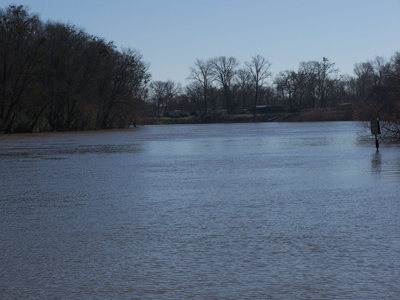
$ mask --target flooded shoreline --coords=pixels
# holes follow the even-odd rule
[[[397,225],[400,214],[399,194],[400,160],[398,144],[383,145],[378,154],[370,141],[360,141],[357,135],[360,124],[355,122],[324,122],[320,123],[269,123],[148,126],[134,130],[0,137],[1,196],[2,216],[1,220],[0,289],[4,298],[112,298],[123,299],[242,298],[397,299],[400,294],[398,283],[400,243],[400,232]]]

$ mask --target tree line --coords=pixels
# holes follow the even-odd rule
[[[322,61],[311,61],[301,62],[297,71],[289,70],[282,71],[274,77],[269,71],[270,63],[262,55],[255,55],[249,62],[245,62],[241,67],[237,59],[230,57],[221,56],[206,60],[197,59],[190,69],[189,83],[183,88],[171,81],[165,82],[159,81],[151,83],[149,87],[149,100],[155,105],[158,117],[163,107],[165,112],[173,110],[189,110],[198,112],[203,116],[207,116],[210,112],[223,110],[227,115],[242,113],[251,111],[255,120],[257,105],[264,105],[282,107],[288,112],[297,113],[307,110],[319,109],[344,110],[348,111],[347,120],[369,120],[378,118],[384,133],[389,137],[400,137],[400,52],[396,52],[391,58],[387,60],[379,56],[372,60],[354,64],[354,75],[341,75],[333,62],[323,56]]]
[[[144,105],[146,87],[150,77],[148,70],[149,65],[143,61],[140,52],[130,48],[118,51],[113,43],[89,34],[73,25],[56,22],[43,22],[34,14],[29,13],[23,6],[11,5],[0,11],[0,132],[7,133],[43,131],[53,131],[122,128],[134,123]]]
[[[220,114],[233,115],[251,112],[255,121],[258,106],[280,107],[290,113],[299,113],[305,110],[346,108],[351,111],[351,120],[361,120],[380,119],[383,131],[390,136],[400,136],[400,52],[396,52],[389,60],[381,57],[355,64],[353,75],[341,75],[333,62],[325,57],[321,60],[301,62],[297,71],[285,70],[273,77],[269,70],[271,63],[261,55],[256,55],[242,64],[234,57],[221,56],[205,60],[196,59],[188,75],[188,83],[184,86],[171,80],[163,81],[151,81],[149,66],[137,50],[130,48],[118,50],[113,43],[89,34],[73,25],[56,22],[44,22],[22,6],[11,5],[0,11],[0,133],[124,128],[148,117],[158,118],[178,111],[200,116],[200,122],[210,122],[210,115]]]
[[[170,80],[166,82],[160,81],[155,81],[150,84],[149,89],[149,99],[156,107],[157,116],[160,116],[160,112],[163,108],[165,113],[172,110],[188,110],[199,113],[203,122],[209,111],[215,111],[226,110],[227,115],[243,113],[250,107],[256,107],[258,103],[263,103],[262,99],[270,98],[269,95],[273,92],[271,87],[267,86],[267,80],[272,74],[268,71],[271,65],[262,55],[255,55],[250,62],[246,62],[243,68],[239,68],[239,61],[233,57],[222,56],[207,60],[196,59],[194,66],[190,68],[189,83],[184,88]],[[256,110],[253,108],[254,120],[256,117]]]

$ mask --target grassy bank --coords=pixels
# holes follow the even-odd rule
[[[334,110],[327,108],[320,108],[316,109],[312,109],[304,111],[297,113],[291,113],[283,114],[275,121],[284,122],[302,122],[325,121],[352,121],[353,119],[351,111],[347,110]]]
[[[351,111],[343,111],[327,109],[312,109],[296,113],[287,113],[265,114],[258,114],[255,122],[302,122],[325,121],[349,121],[353,120]],[[239,114],[237,115],[207,115],[203,120],[199,117],[192,116],[181,118],[176,118],[164,117],[148,119],[146,121],[147,124],[161,125],[176,124],[185,124],[208,123],[242,123],[253,122],[253,114]]]
[[[180,118],[176,118],[164,117],[147,119],[146,122],[148,124],[158,125],[179,124],[185,124],[208,123],[232,123],[253,122],[253,114],[239,114],[237,115],[209,115],[205,116],[203,121],[198,115],[197,117],[193,116],[186,117]],[[263,122],[262,118],[265,118],[265,115],[257,115],[257,121]]]

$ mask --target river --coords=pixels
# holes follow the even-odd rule
[[[149,126],[129,130],[11,135],[0,136],[0,246],[0,299],[400,299],[400,144],[381,144],[380,152],[376,152],[373,137],[360,139],[363,129],[358,122],[321,122],[317,123],[262,123]]]

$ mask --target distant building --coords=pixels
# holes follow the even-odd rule
[[[346,102],[348,103],[342,103],[336,108],[339,110],[351,110],[352,108],[351,102]]]
[[[282,106],[268,105],[257,105],[256,108],[256,113],[260,114],[277,113],[283,112],[284,108]],[[252,112],[254,112],[254,105],[252,108]]]
[[[175,111],[169,111],[168,113],[168,117],[177,118],[183,117],[187,117],[189,116],[189,112],[185,111],[177,110],[173,110]]]

